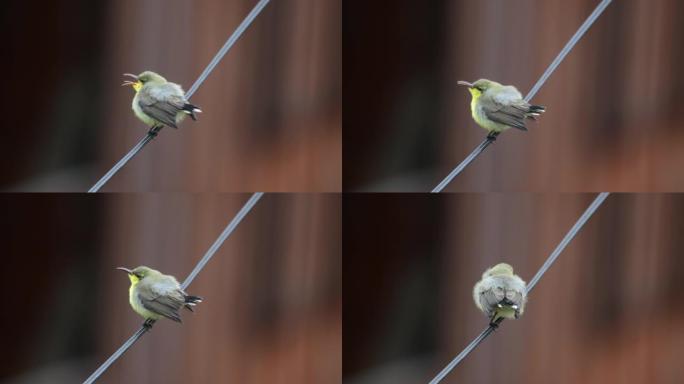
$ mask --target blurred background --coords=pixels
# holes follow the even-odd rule
[[[430,191],[485,138],[485,132],[470,119],[470,94],[455,82],[487,78],[514,85],[526,94],[600,0],[562,1],[517,0],[469,1],[439,0],[424,2],[402,0],[390,2],[345,1],[343,10],[344,92],[344,190],[403,191]],[[507,131],[447,188],[452,191],[679,191],[684,189],[684,118],[680,113],[684,106],[684,2],[674,0],[614,0],[532,100],[547,107],[547,112],[538,122],[529,124],[529,132]]]
[[[137,0],[113,1],[61,0],[49,2],[5,0],[0,24],[5,54],[3,103],[7,109],[0,149],[0,191],[86,191],[145,135],[147,129],[131,112],[132,88],[120,86],[125,72],[139,73],[149,68],[182,85],[187,90],[257,1],[253,0]],[[186,121],[179,130],[166,129],[102,189],[106,191],[339,191],[341,187],[341,9],[340,0],[283,0],[270,2],[190,100],[204,111],[197,122]]]
[[[114,267],[148,265],[184,280],[250,195],[180,194],[99,195],[86,198],[82,195],[25,195],[0,194],[3,258],[1,288],[5,295],[0,327],[4,330],[0,369],[0,383],[80,383],[138,329],[143,319],[133,312],[128,303],[128,277]],[[97,383],[213,383],[224,382],[261,383],[333,383],[341,376],[341,199],[335,195],[266,195],[258,202],[186,291],[205,298],[193,313],[182,311],[183,324],[162,320],[106,371]]]
[[[346,384],[427,383],[488,325],[488,320],[474,305],[471,290],[485,269],[501,261],[510,262],[521,277],[528,282],[591,202],[594,194],[495,194],[421,195],[345,195],[344,200],[343,377]],[[506,322],[453,370],[442,383],[683,383],[684,321],[680,294],[684,244],[684,195],[629,195],[613,194],[601,206],[532,291],[522,319]]]

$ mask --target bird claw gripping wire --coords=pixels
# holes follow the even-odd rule
[[[153,126],[148,132],[148,135],[154,138],[155,137],[156,137],[163,127],[164,126],[159,125],[155,125],[157,126]]]
[[[494,143],[495,142],[497,138],[500,133],[501,132],[492,132],[488,134],[486,138],[490,143]]]

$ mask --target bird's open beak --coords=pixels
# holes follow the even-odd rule
[[[135,81],[126,80],[120,85],[123,86],[132,86],[138,83],[139,83],[138,77],[136,75],[128,73],[124,73],[123,76],[127,76],[132,77]]]
[[[124,267],[118,267],[115,269],[120,270],[127,272],[128,274],[132,274],[132,270],[129,269]]]
[[[471,88],[475,85],[466,81],[458,81],[457,84],[462,86],[466,86],[470,88]]]

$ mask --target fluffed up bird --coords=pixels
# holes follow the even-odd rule
[[[473,291],[473,298],[477,307],[489,317],[491,326],[497,327],[499,318],[518,318],[523,314],[527,298],[526,293],[526,283],[518,276],[513,273],[513,268],[508,264],[504,263],[500,263],[488,269],[484,272],[480,281],[475,284]]]
[[[458,81],[459,85],[467,86],[472,96],[471,109],[472,116],[476,123],[489,132],[488,137],[494,140],[498,134],[511,127],[526,131],[525,118],[534,119],[545,111],[545,106],[531,105],[524,100],[522,94],[513,86],[505,86],[497,82],[485,79],[481,79],[471,83],[464,81]]]
[[[167,318],[180,323],[182,322],[178,311],[183,307],[191,311],[193,306],[202,301],[201,297],[188,295],[184,292],[174,276],[162,274],[161,272],[145,266],[140,266],[131,270],[123,267],[116,268],[126,272],[131,282],[129,290],[129,301],[134,311],[146,319],[145,325],[150,326],[155,321],[163,317]]]
[[[153,129],[157,130],[164,126],[168,126],[176,129],[181,122],[188,114],[193,120],[197,120],[195,113],[203,112],[197,106],[190,104],[185,97],[185,93],[181,86],[175,83],[169,82],[162,76],[152,71],[145,71],[138,75],[126,73],[124,76],[132,77],[135,81],[125,80],[121,86],[131,85],[136,93],[132,102],[132,108],[135,114],[140,120]]]

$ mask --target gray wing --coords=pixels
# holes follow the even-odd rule
[[[152,288],[146,287],[139,287],[138,294],[140,301],[145,308],[153,312],[177,322],[182,322],[178,311],[184,304],[184,298],[181,292],[177,290],[170,291],[165,293],[156,291]]]
[[[524,121],[528,114],[530,105],[522,99],[522,95],[513,87],[509,86],[505,86],[498,90],[497,94],[486,100],[482,100],[482,107],[485,114],[489,119],[498,123],[526,131],[527,130]]]
[[[170,127],[177,128],[176,121],[176,115],[185,107],[186,102],[181,89],[179,94],[179,88],[174,84],[169,83],[153,88],[141,89],[138,102],[143,112],[156,120]]]
[[[481,291],[479,299],[480,303],[482,309],[486,312],[487,316],[492,316],[497,306],[504,298],[504,290],[500,287],[495,287]]]
[[[507,300],[509,305],[516,306],[518,309],[521,308],[523,303],[524,299],[522,292],[516,290],[510,289],[506,290],[505,291],[505,297]]]

